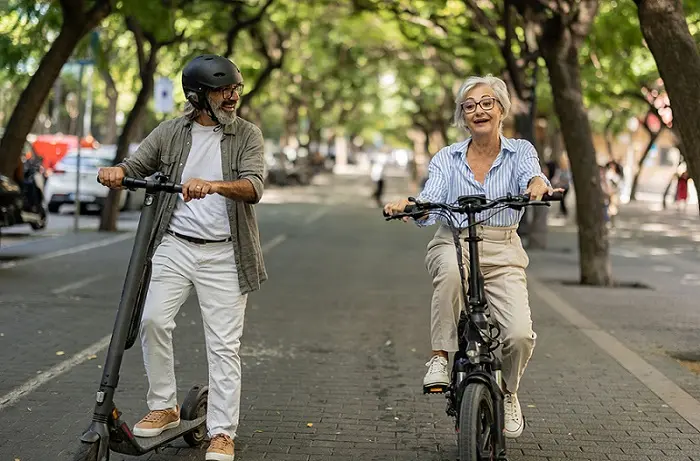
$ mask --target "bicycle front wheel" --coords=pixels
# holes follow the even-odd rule
[[[463,394],[460,407],[458,440],[460,461],[490,461],[495,460],[496,448],[494,406],[489,389],[483,383],[471,383],[466,386]]]

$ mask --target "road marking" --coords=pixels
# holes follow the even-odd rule
[[[619,363],[696,429],[700,431],[700,403],[671,380],[650,364],[611,335],[601,329],[558,295],[538,281],[529,278],[528,283],[533,286],[533,291],[551,308],[584,334]]]
[[[108,347],[112,336],[111,333],[76,354],[72,357],[56,365],[47,371],[27,381],[7,394],[0,396],[0,411],[7,407],[12,406],[23,397],[34,391],[44,384],[88,360],[92,356],[98,354]],[[262,246],[262,251],[267,252],[285,241],[287,238],[285,234],[280,234]]]
[[[111,336],[112,335],[108,335],[70,358],[56,365],[45,372],[40,374],[36,377],[31,379],[9,393],[0,397],[0,411],[16,403],[22,397],[30,393],[51,380],[65,373],[71,369],[87,360],[92,356],[100,352],[108,346]]]
[[[317,211],[313,214],[308,217],[304,222],[304,225],[309,225],[315,222],[327,213],[330,210],[327,208],[322,208]]]
[[[269,251],[280,244],[284,242],[287,238],[288,237],[284,234],[280,234],[272,239],[272,240],[262,245],[261,249],[262,249],[263,253]]]
[[[91,283],[106,277],[107,275],[101,274],[78,281],[55,289],[50,292],[53,294],[59,294],[76,289],[81,288]]]
[[[134,234],[132,231],[124,234],[109,238],[57,251],[44,254],[39,256],[17,261],[11,261],[0,264],[0,270],[31,264],[36,262],[43,261],[63,256],[75,254],[90,250],[107,246],[133,238]]]

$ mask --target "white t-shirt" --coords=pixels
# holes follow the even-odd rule
[[[218,194],[207,195],[202,199],[193,199],[185,203],[180,193],[169,226],[169,230],[178,233],[193,237],[211,240],[222,240],[231,237],[230,224],[226,206],[226,198]],[[193,121],[192,130],[192,146],[183,171],[182,178],[183,185],[188,179],[196,178],[213,181],[223,181],[221,151],[221,144],[222,134],[221,130],[215,131],[216,126],[203,126]]]

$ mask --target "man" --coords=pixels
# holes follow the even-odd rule
[[[134,426],[134,435],[152,438],[180,423],[173,363],[172,334],[179,309],[194,288],[200,303],[206,337],[209,378],[207,426],[211,440],[205,460],[233,461],[235,436],[239,420],[241,373],[239,353],[247,294],[258,289],[267,278],[264,265],[253,204],[259,202],[263,192],[263,139],[260,128],[236,116],[236,106],[243,88],[243,80],[238,68],[226,58],[214,55],[203,55],[193,59],[183,70],[182,82],[187,101],[184,116],[162,123],[143,141],[135,154],[115,167],[99,169],[99,181],[111,188],[120,188],[124,177],[146,177],[160,170],[174,181],[183,183],[182,195],[164,194],[157,207],[158,224],[154,230],[155,252],[152,261],[152,276],[146,300],[140,332],[145,366],[149,383],[147,401],[150,412]]]

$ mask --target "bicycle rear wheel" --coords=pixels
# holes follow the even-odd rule
[[[460,461],[491,461],[495,460],[496,449],[494,407],[489,389],[483,383],[470,383],[465,388],[461,402],[459,416],[459,431],[458,435],[459,457]]]

